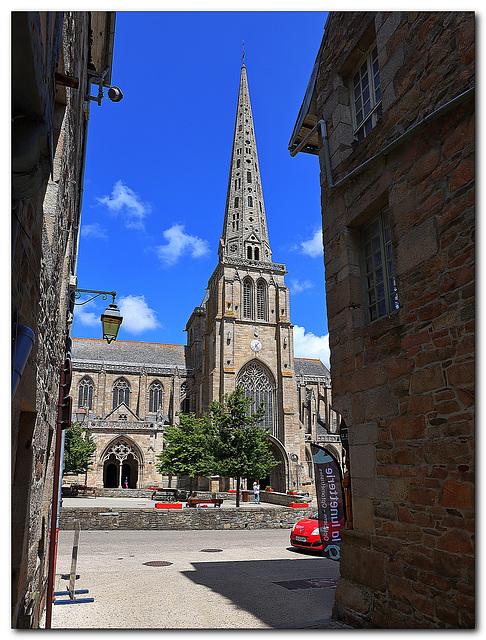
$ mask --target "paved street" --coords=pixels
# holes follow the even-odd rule
[[[89,594],[77,597],[94,597],[94,603],[53,605],[52,629],[231,629],[326,628],[334,625],[330,619],[339,564],[309,553],[295,551],[289,548],[289,529],[226,531],[80,531],[76,589],[89,589]],[[60,531],[55,591],[67,589],[74,531]],[[172,563],[165,566],[150,566],[145,563],[153,562]]]

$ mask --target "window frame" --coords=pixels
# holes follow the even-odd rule
[[[362,142],[376,125],[381,114],[382,107],[381,88],[381,82],[377,46],[376,40],[370,47],[367,52],[361,59],[359,63],[351,74],[349,81],[349,89],[353,129],[353,137],[358,142]],[[355,90],[355,78],[361,71],[365,63],[367,67],[367,73],[370,80],[368,83],[369,92],[370,110],[368,113],[363,115],[363,118],[358,125],[358,115],[356,107]],[[377,71],[375,75],[373,65],[375,60],[374,53],[376,49],[376,59]],[[374,84],[373,80],[378,74],[378,86],[371,89]],[[371,122],[371,126],[368,131],[366,127]],[[364,90],[361,90],[359,95],[362,96]],[[375,94],[379,91],[379,97]]]
[[[257,320],[268,321],[268,286],[266,280],[260,277],[256,284],[256,312]]]
[[[368,324],[393,313],[399,309],[399,299],[395,267],[396,262],[392,246],[391,229],[389,217],[390,213],[387,205],[363,225],[360,230],[359,243],[364,306],[366,315],[366,320]],[[372,300],[370,295],[372,291],[376,293],[381,284],[383,288],[383,295]],[[367,238],[367,233],[376,222],[378,226],[378,232]],[[381,268],[383,280],[376,279],[375,275]],[[374,256],[379,252],[381,262],[377,263]],[[381,312],[380,305],[384,301],[384,312]],[[367,244],[372,250],[370,254],[366,249]],[[373,248],[373,241],[376,237],[379,243],[375,243]],[[373,307],[377,309],[377,315],[373,314]],[[368,260],[373,263],[370,271]],[[369,279],[372,275],[371,285]]]
[[[160,408],[163,408],[164,392],[164,385],[158,380],[153,380],[150,385],[148,390],[149,394],[148,402],[149,400],[149,409],[148,413],[152,414],[157,412]]]
[[[242,293],[243,301],[242,307],[243,309],[243,318],[253,320],[254,318],[254,283],[252,279],[248,276],[243,279]],[[248,290],[248,294],[246,293]]]

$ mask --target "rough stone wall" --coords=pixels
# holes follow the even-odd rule
[[[320,54],[320,66],[316,87],[318,116],[326,120],[334,188],[329,187],[322,146],[320,152],[327,305],[331,353],[333,404],[349,425],[353,527],[344,532],[341,559],[341,575],[336,594],[336,614],[354,626],[401,628],[469,628],[474,626],[474,208],[474,96],[450,102],[474,85],[474,14],[465,12],[330,13]],[[386,205],[389,211],[400,309],[368,324],[365,317],[360,255],[360,228]],[[382,92],[382,117],[359,145],[353,142],[348,83],[356,67],[375,39],[377,44]],[[451,108],[430,119],[383,155],[381,150],[448,102]],[[350,180],[339,181],[361,166]]]
[[[67,71],[80,79],[80,86],[85,86],[86,78],[85,58],[88,47],[88,14],[84,12],[68,13],[57,24],[55,13],[27,13],[31,30],[31,43],[38,74],[39,88],[47,102],[44,119],[54,145],[53,174],[42,183],[37,193],[30,197],[20,197],[13,205],[18,226],[12,249],[12,302],[14,319],[35,331],[34,345],[12,404],[12,519],[13,627],[37,626],[44,598],[47,574],[48,529],[51,513],[53,463],[61,366],[64,360],[66,347],[69,274],[73,273],[77,241],[77,228],[79,217],[79,186],[83,159],[82,154],[85,126],[82,91],[55,86],[54,71]],[[61,63],[52,46],[58,36],[55,29],[62,27]],[[32,94],[32,105],[37,98]]]
[[[90,509],[65,507],[61,509],[60,518],[60,530],[73,530],[75,521],[79,521],[82,530],[146,530],[150,529],[163,530],[204,530],[245,529],[291,528],[298,520],[310,516],[312,510],[304,508],[288,508],[283,507],[269,508],[260,511],[242,506],[236,511],[212,507],[204,508],[158,509],[112,509],[94,508]]]

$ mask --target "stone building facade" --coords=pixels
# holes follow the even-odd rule
[[[70,280],[75,275],[87,127],[90,101],[86,99],[90,82],[89,73],[103,72],[112,50],[115,14],[102,12],[12,12],[12,230],[11,281],[12,322],[11,505],[12,611],[12,628],[37,627],[45,604],[50,562],[53,558],[49,545],[56,519],[53,509],[56,446],[62,428],[67,426],[70,417],[61,408],[68,390],[60,387],[62,371],[69,375],[70,331]]]
[[[105,345],[99,340],[74,339],[74,385],[80,389],[78,403],[81,407],[91,397],[89,427],[97,443],[93,472],[88,473],[88,482],[99,487],[123,487],[126,479],[130,488],[148,487],[169,481],[155,472],[156,459],[162,448],[164,425],[177,423],[178,412],[207,413],[212,400],[220,401],[239,385],[259,403],[263,399],[267,410],[263,421],[269,432],[269,446],[279,463],[266,478],[258,478],[263,486],[269,485],[276,491],[298,490],[315,494],[309,444],[313,440],[327,446],[340,459],[339,419],[331,407],[330,372],[319,360],[294,359],[293,328],[290,319],[289,291],[285,283],[286,266],[272,261],[245,64],[242,64],[229,181],[218,263],[210,279],[202,304],[195,308],[186,325],[187,346],[124,342]],[[231,479],[220,479],[217,489],[229,489]],[[209,488],[209,479],[199,478],[199,488]],[[184,486],[185,478],[173,479],[180,486]],[[83,385],[93,388],[91,392],[82,390]]]
[[[311,79],[289,146],[292,155],[302,151],[320,155],[326,288],[331,354],[333,406],[342,414],[348,426],[352,519],[343,533],[340,579],[337,586],[335,614],[355,627],[422,628],[474,628],[474,294],[474,59],[475,17],[471,12],[400,12],[331,12]]]

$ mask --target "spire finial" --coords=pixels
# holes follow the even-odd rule
[[[242,63],[243,65],[245,64],[244,60],[245,56],[244,39],[242,42]]]

